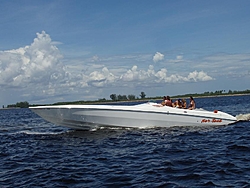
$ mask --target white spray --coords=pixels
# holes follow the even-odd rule
[[[249,121],[250,119],[250,113],[248,114],[242,114],[236,115],[237,122],[238,121]]]

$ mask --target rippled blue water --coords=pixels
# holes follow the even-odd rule
[[[13,109],[11,110],[0,110],[0,187],[121,187],[246,187],[250,187],[250,122],[239,122],[233,125],[212,127],[180,127],[145,129],[103,129],[92,131],[75,131],[48,123],[27,109]],[[210,110],[218,109],[234,115],[250,113],[250,96],[236,96],[232,97],[202,98],[196,100],[198,107]]]

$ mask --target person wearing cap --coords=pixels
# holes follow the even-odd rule
[[[180,108],[182,108],[182,100],[180,98],[174,102],[173,107]]]

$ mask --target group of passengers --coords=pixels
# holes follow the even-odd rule
[[[186,109],[187,107],[187,103],[185,99],[179,99],[174,102],[173,103],[169,96],[165,96],[164,95],[163,100],[161,104],[163,106],[168,106],[178,108],[182,108]],[[190,96],[190,102],[188,108],[189,109],[191,110],[195,109],[195,102],[192,96]]]

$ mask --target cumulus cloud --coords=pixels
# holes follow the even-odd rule
[[[154,77],[158,78],[154,80],[157,82],[161,82],[161,81],[165,82],[166,79],[167,81],[167,69],[163,68],[161,70],[157,71],[154,75]]]
[[[137,80],[138,78],[139,72],[137,70],[137,66],[134,66],[124,74],[122,76],[121,74],[121,78],[120,76],[121,80],[126,81],[130,81]]]
[[[0,51],[0,84],[3,85],[13,86],[24,87],[28,84],[44,83],[45,81],[47,84],[52,80],[56,80],[60,79],[64,76],[64,72],[63,67],[61,63],[62,56],[59,51],[57,47],[52,44],[50,36],[43,31],[42,33],[37,33],[37,38],[35,38],[32,44],[28,46],[14,50],[4,51]]]
[[[188,80],[186,81],[196,81],[194,82],[201,81],[206,81],[213,80],[213,78],[207,75],[205,72],[201,71],[199,72],[195,71],[190,73],[189,74],[186,79]]]
[[[60,86],[72,88],[75,87],[102,87],[110,85],[119,85],[123,82],[135,82],[140,81],[141,85],[143,82],[152,83],[169,83],[212,80],[212,78],[202,71],[200,72],[195,71],[190,73],[187,77],[176,74],[168,74],[166,67],[156,71],[153,65],[149,65],[148,70],[142,69],[140,71],[137,65],[132,66],[132,68],[123,73],[117,74],[109,70],[106,66],[99,64],[89,64],[89,65],[93,71],[88,73],[87,71],[82,72],[78,71],[88,65],[86,64],[74,68],[74,65],[63,66],[61,62],[62,56],[56,46],[54,46],[50,36],[43,31],[42,33],[37,33],[37,38],[35,38],[33,43],[29,46],[15,50],[1,52],[1,64],[0,69],[1,73],[0,80],[0,84],[24,85],[28,83],[38,83],[42,85],[42,83],[50,83],[48,89],[51,93],[53,85],[59,84],[58,80],[60,80]],[[164,59],[164,55],[158,52],[152,57],[155,63]],[[99,57],[96,55],[89,59],[89,63],[99,61]],[[181,61],[184,56],[176,56],[176,61]],[[63,84],[62,81],[66,75],[67,79]]]
[[[168,60],[170,61],[168,62],[175,63],[183,62],[183,56],[181,55],[177,55],[175,59]]]
[[[183,56],[179,55],[177,56],[176,57],[177,60],[182,60],[183,58]]]
[[[91,60],[92,62],[96,62],[99,61],[99,57],[96,55],[92,57]]]
[[[135,65],[129,70],[127,72],[120,76],[120,79],[124,82],[137,82],[146,84],[149,83],[175,83],[190,82],[207,81],[212,80],[214,79],[205,73],[206,72],[200,71],[201,72],[196,71],[190,72],[187,76],[183,76],[178,74],[169,74],[168,76],[168,72],[166,68],[163,68],[157,71],[155,71],[153,66],[151,64],[149,67],[147,71],[143,70],[138,70],[138,67]]]
[[[88,77],[87,82],[94,86],[98,87],[102,87],[106,85],[110,84],[116,81],[117,77],[109,71],[107,67],[103,67],[101,71],[95,71],[90,73]]]
[[[9,88],[18,88],[23,89],[23,93],[24,97],[33,96],[44,98],[53,97],[65,101],[65,96],[78,96],[79,92],[87,98],[91,96],[96,89],[100,92],[104,89],[128,86],[153,87],[158,84],[185,82],[195,82],[212,80],[213,78],[203,71],[194,71],[183,75],[183,72],[175,73],[171,73],[171,69],[167,69],[158,65],[157,68],[152,65],[144,65],[140,63],[141,67],[131,64],[143,61],[141,57],[131,56],[127,58],[115,56],[115,61],[112,63],[112,57],[104,60],[96,55],[89,57],[85,57],[76,61],[69,59],[63,62],[63,57],[59,50],[55,45],[59,43],[53,42],[48,34],[44,31],[38,34],[31,44],[21,48],[5,51],[0,51],[0,84],[2,89]],[[153,56],[153,61],[157,62],[164,59],[164,55],[158,52]],[[176,61],[183,61],[183,56],[176,56]],[[144,63],[147,59],[148,63],[151,57],[144,55]]]
[[[153,55],[153,60],[155,63],[163,60],[164,59],[164,55],[159,52],[156,52],[154,56]]]
[[[151,64],[148,69],[149,70],[138,70],[138,68],[135,64],[132,68],[125,73],[120,76],[120,80],[124,82],[130,82],[134,81],[140,83],[140,84],[144,82],[151,82],[153,81],[149,79],[151,78],[154,79],[155,72],[153,67]]]

